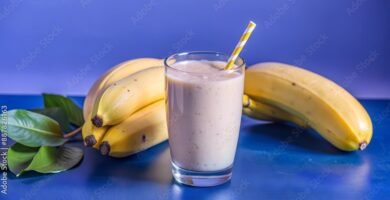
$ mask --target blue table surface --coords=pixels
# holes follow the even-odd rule
[[[76,167],[68,171],[56,174],[41,174],[30,172],[18,178],[8,172],[8,199],[139,199],[277,199],[387,199],[390,194],[390,153],[387,145],[390,141],[388,133],[390,129],[390,100],[360,100],[373,119],[374,129],[374,135],[371,143],[366,150],[357,152],[341,152],[333,147],[312,130],[301,131],[293,126],[266,123],[243,117],[232,180],[226,184],[210,188],[197,188],[180,185],[173,181],[170,169],[170,156],[168,143],[165,142],[139,154],[122,159],[116,159],[100,155],[96,150],[82,147],[81,138],[76,138],[67,144],[84,148],[85,154],[83,161]],[[0,95],[0,105],[7,105],[8,109],[23,108],[28,109],[42,106],[42,98],[38,96],[30,96]],[[83,97],[71,97],[82,106]],[[300,134],[291,134],[296,130]]]

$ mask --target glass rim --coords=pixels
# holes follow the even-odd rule
[[[192,74],[205,74],[201,72],[191,72],[175,68],[172,66],[171,65],[173,64],[168,64],[168,61],[176,56],[184,56],[194,54],[202,55],[200,54],[211,55],[216,55],[216,56],[220,55],[225,56],[229,59],[230,55],[220,52],[216,51],[187,51],[185,52],[181,52],[173,54],[169,56],[164,59],[164,66],[170,69],[172,69],[181,72]],[[242,57],[238,56],[234,64],[236,67],[231,68],[233,69],[224,70],[226,69],[221,69],[217,72],[215,73],[226,72],[233,72],[241,69],[246,66],[244,65],[246,64],[244,59]],[[236,65],[236,63],[239,61],[243,62],[239,65]],[[225,61],[228,62],[228,60]]]

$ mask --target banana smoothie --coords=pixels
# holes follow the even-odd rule
[[[244,72],[235,70],[223,70],[227,62],[219,61],[195,60],[177,61],[166,69],[167,109],[167,116],[169,135],[169,141],[172,160],[174,165],[184,169],[196,171],[216,171],[225,169],[231,167],[233,163],[238,139],[242,109],[242,101],[244,78]]]

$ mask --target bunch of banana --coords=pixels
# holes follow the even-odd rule
[[[165,106],[155,106],[160,105],[164,100],[164,73],[163,60],[150,58],[141,58],[124,62],[114,67],[97,80],[91,88],[85,100],[83,112],[85,120],[85,123],[82,128],[82,133],[85,146],[93,147],[101,150],[102,154],[117,157],[121,157],[135,153],[157,144],[167,139],[167,127],[160,124],[165,123]],[[140,134],[141,140],[135,140]],[[152,117],[145,118],[147,115]]]
[[[164,99],[165,93],[164,87],[165,87],[164,69],[163,65],[142,70],[116,82],[111,85],[100,95],[97,98],[92,111],[92,122],[96,127],[100,127],[108,125],[114,125],[119,123],[139,109],[159,100]]]
[[[130,75],[143,70],[149,68],[157,66],[164,66],[162,59],[148,58],[137,58],[139,59],[134,59],[123,62],[113,67],[104,74],[93,84],[86,97],[84,103],[83,110],[84,118],[88,120],[88,116],[91,112],[96,99],[105,89],[114,83]]]
[[[102,155],[109,155],[115,157],[124,157],[144,150],[166,140],[168,137],[168,133],[165,108],[165,100],[160,100],[154,103],[153,103],[138,111],[120,123],[110,128],[102,140],[100,150]]]
[[[279,63],[260,63],[248,68],[245,75],[244,103],[243,113],[255,118],[274,121],[288,121],[305,127],[306,126],[313,128],[323,137],[339,149],[347,151],[364,150],[371,140],[373,128],[369,115],[359,102],[350,94],[344,89],[333,82],[315,73],[290,65]]]

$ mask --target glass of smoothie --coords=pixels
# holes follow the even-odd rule
[[[225,54],[216,52],[186,52],[173,55],[165,59],[166,73],[166,105],[172,168],[172,172],[176,181],[183,184],[202,187],[218,185],[229,181],[232,175],[232,170],[239,134],[242,109],[242,103],[245,63],[241,57],[237,59],[233,68],[225,70],[229,56]]]

